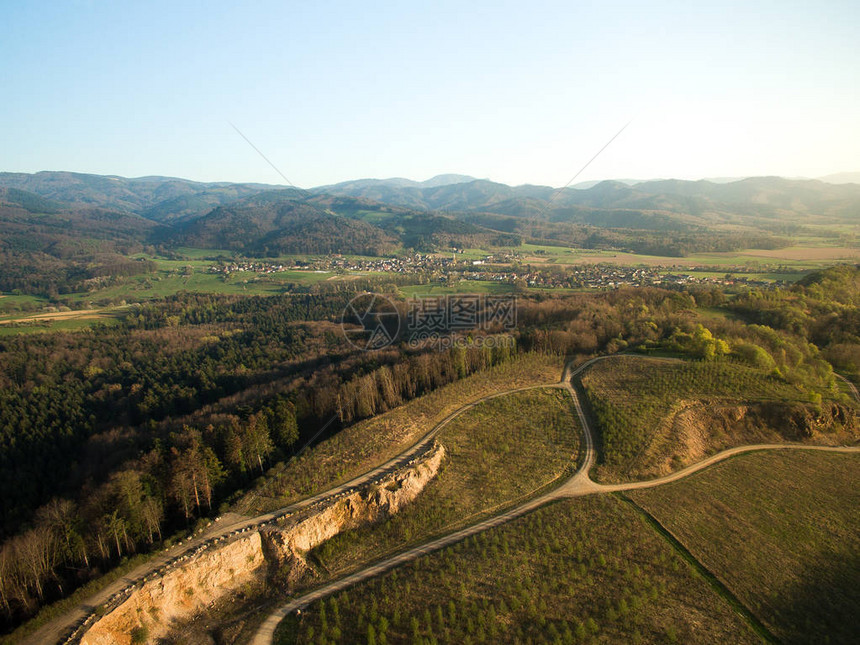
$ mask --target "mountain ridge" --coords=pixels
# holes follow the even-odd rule
[[[860,222],[860,185],[759,176],[726,183],[669,179],[630,183],[606,179],[587,188],[570,187],[562,189],[528,184],[513,186],[462,175],[440,175],[418,183],[403,178],[358,180],[309,190],[261,184],[206,183],[154,176],[130,179],[120,177],[48,171],[34,174],[0,172],[0,200],[8,227],[15,227],[14,246],[27,247],[25,230],[29,221],[43,232],[29,246],[37,250],[72,238],[109,240],[112,234],[129,243],[225,248],[251,254],[306,253],[357,253],[375,255],[411,248],[426,251],[447,247],[516,246],[522,241],[629,249],[660,254],[683,254],[692,249],[736,248],[747,240],[773,248],[788,241],[772,237],[808,228],[810,224],[840,226]],[[719,243],[703,239],[707,235],[721,237]],[[8,232],[1,244],[11,244]]]

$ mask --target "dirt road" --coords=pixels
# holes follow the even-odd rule
[[[352,490],[401,468],[431,443],[438,433],[455,418],[485,401],[516,392],[551,387],[563,387],[560,383],[517,388],[484,396],[454,411],[407,449],[387,462],[347,482],[274,511],[250,518],[236,515],[227,516],[216,522],[203,533],[156,555],[55,619],[46,624],[21,641],[23,645],[44,645],[48,643],[63,643],[76,628],[101,605],[108,603],[110,599],[176,560],[217,539],[231,536],[243,531],[254,528],[324,501],[329,498]]]
[[[362,581],[379,575],[415,559],[522,516],[550,502],[561,499],[587,495],[653,487],[679,480],[735,455],[758,450],[795,449],[860,453],[860,447],[825,447],[794,444],[759,444],[728,449],[674,473],[651,480],[609,485],[596,484],[589,477],[589,472],[594,463],[595,455],[593,435],[577,393],[571,384],[572,380],[593,363],[611,357],[597,357],[573,369],[569,365],[564,368],[562,385],[572,397],[583,432],[582,440],[583,454],[580,466],[572,476],[558,487],[503,513],[405,551],[339,579],[326,584],[279,607],[266,618],[251,641],[251,645],[271,645],[277,625],[288,615],[307,606],[311,603]]]

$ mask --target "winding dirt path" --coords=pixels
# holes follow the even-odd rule
[[[274,511],[250,518],[232,515],[226,516],[198,536],[157,555],[45,625],[21,641],[24,645],[43,645],[47,643],[63,643],[71,632],[100,605],[180,557],[216,540],[259,527],[284,516],[321,503],[331,497],[342,494],[401,468],[417,455],[455,418],[488,400],[527,390],[555,387],[564,389],[571,395],[582,429],[581,462],[576,472],[556,488],[492,517],[398,554],[313,590],[281,606],[268,616],[252,640],[252,645],[271,645],[277,624],[288,614],[326,596],[422,556],[526,514],[551,501],[584,495],[653,487],[681,479],[737,454],[758,450],[787,449],[824,450],[838,452],[860,452],[859,447],[823,447],[794,444],[759,444],[728,449],[674,473],[653,480],[605,485],[595,483],[588,477],[595,460],[595,447],[592,433],[572,381],[595,362],[610,359],[614,356],[601,356],[589,360],[574,368],[569,362],[564,368],[561,382],[514,388],[482,397],[452,412],[406,450],[379,466],[342,484]],[[851,383],[855,397],[860,397]]]
[[[286,616],[305,607],[315,601],[406,563],[526,514],[552,501],[579,496],[654,487],[679,480],[741,453],[764,450],[798,449],[848,453],[860,453],[860,447],[831,447],[796,444],[757,444],[727,449],[683,469],[662,477],[643,481],[604,485],[593,482],[588,475],[594,463],[595,453],[593,435],[572,380],[594,363],[612,356],[602,356],[587,361],[574,369],[569,363],[563,371],[562,382],[554,385],[565,389],[572,397],[582,429],[582,461],[576,472],[558,487],[505,512],[370,565],[361,570],[323,585],[275,609],[259,627],[249,645],[271,645],[278,625]],[[443,422],[447,422],[462,411],[476,406],[480,400],[460,410]],[[860,400],[857,390],[853,388],[854,395]],[[505,392],[487,398],[509,394]]]

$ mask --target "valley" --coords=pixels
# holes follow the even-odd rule
[[[379,202],[368,196],[256,186],[234,187],[61,175],[50,182],[16,176],[2,196],[0,325],[0,414],[4,539],[0,554],[0,591],[8,642],[131,643],[482,642],[656,642],[788,641],[837,619],[846,605],[813,603],[806,609],[768,589],[767,577],[780,575],[802,597],[801,583],[783,573],[789,568],[815,571],[837,596],[851,578],[828,572],[828,554],[838,547],[817,525],[852,531],[849,497],[824,520],[803,509],[811,492],[784,494],[793,468],[834,498],[851,483],[858,442],[858,311],[860,290],[850,189],[764,179],[714,186],[660,183],[626,188],[604,183],[550,200],[552,192],[501,188],[473,181],[432,187],[449,201]],[[751,540],[744,576],[731,567],[730,546],[707,527],[727,504],[737,508],[732,531],[756,525],[804,538],[819,550]],[[376,348],[354,342],[366,321],[346,315],[365,293],[388,301],[400,331]],[[774,524],[765,498],[747,506],[720,496],[745,488],[786,496],[785,525]],[[754,558],[774,548],[795,554],[772,572]],[[439,598],[424,606],[423,573],[439,579]],[[404,484],[426,459],[434,464],[418,488]],[[416,335],[416,311],[431,317],[430,333]],[[697,494],[708,512],[680,512]],[[692,190],[709,223],[688,211]],[[200,200],[169,197],[176,187]],[[778,217],[783,226],[777,233],[764,220]],[[518,210],[535,198],[539,213]]]
[[[857,645],[860,578],[860,204],[857,3],[609,3],[173,2],[5,2],[0,64],[0,645]]]

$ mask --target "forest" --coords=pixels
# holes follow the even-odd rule
[[[359,352],[347,342],[338,323],[351,292],[254,296],[179,294],[138,306],[115,326],[96,325],[86,332],[5,336],[0,342],[0,601],[5,628],[13,627],[49,601],[59,598],[133,554],[157,548],[165,538],[223,510],[272,465],[285,461],[325,426],[323,437],[470,374],[516,358],[521,351],[583,356],[627,350],[669,352],[716,364],[729,358],[762,368],[788,386],[811,386],[829,378],[830,365],[856,377],[860,359],[844,347],[858,347],[859,269],[840,267],[813,274],[793,287],[765,291],[751,290],[730,298],[718,290],[673,290],[633,288],[594,293],[519,295],[514,345],[468,343],[486,330],[460,330],[464,343],[449,349],[398,343],[376,352]],[[702,372],[719,379],[719,367]]]

